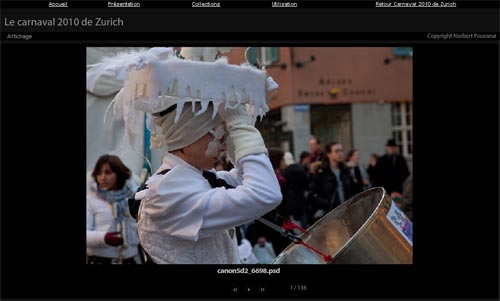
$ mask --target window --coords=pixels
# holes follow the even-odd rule
[[[269,66],[278,61],[279,59],[279,47],[251,47],[247,50],[246,54],[248,62],[253,65],[258,64],[256,65],[263,66],[261,65]]]
[[[413,55],[413,47],[393,47],[393,55],[396,57],[403,57],[401,58],[408,57],[412,57]]]
[[[407,158],[411,158],[413,153],[413,135],[412,131],[413,119],[413,113],[412,102],[401,102],[392,104],[392,124],[393,138],[399,146],[399,153]]]

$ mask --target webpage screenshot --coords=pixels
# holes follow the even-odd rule
[[[499,298],[499,114],[499,1],[1,1],[0,96],[1,116],[1,297],[7,299],[262,299],[457,299]]]

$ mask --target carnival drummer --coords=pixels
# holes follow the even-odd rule
[[[231,264],[240,263],[234,227],[252,221],[277,207],[282,197],[262,136],[254,126],[255,116],[246,112],[262,114],[268,110],[266,92],[277,87],[263,71],[250,66],[240,66],[230,65],[224,60],[213,61],[214,48],[183,48],[181,52],[183,60],[171,53],[158,55],[161,60],[140,60],[147,66],[135,74],[130,74],[123,90],[116,99],[116,105],[128,112],[146,111],[154,122],[151,127],[153,144],[160,144],[164,141],[167,147],[160,168],[148,179],[146,189],[136,193],[136,199],[142,199],[137,218],[139,236],[142,246],[150,261],[159,264]],[[214,189],[207,179],[207,172],[223,151],[227,151],[227,155],[236,167],[230,171],[219,171],[212,175],[228,184]],[[149,94],[141,99],[137,92],[129,93],[129,88],[133,90],[145,82],[144,78],[151,79],[147,90]],[[158,48],[145,53],[141,58],[150,58],[150,54]],[[166,96],[156,97],[162,93],[153,89],[168,91]],[[128,130],[134,126],[125,121]],[[160,129],[161,137],[155,133],[155,129]],[[128,100],[129,95],[134,95],[133,101]]]

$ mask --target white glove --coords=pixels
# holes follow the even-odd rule
[[[247,111],[245,105],[238,105],[235,109],[225,108],[221,104],[218,111],[220,116],[225,122],[229,134],[226,141],[227,149],[227,155],[233,164],[234,165],[238,164],[239,160],[246,155],[253,154],[268,153],[267,148],[266,148],[262,137],[260,133],[253,125],[249,124],[251,118],[247,115]]]
[[[235,151],[233,141],[229,136],[226,139],[226,154],[228,159],[232,164],[232,165],[236,167],[235,155]]]

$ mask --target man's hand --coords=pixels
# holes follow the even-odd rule
[[[226,124],[229,135],[226,141],[227,149],[227,156],[235,167],[241,158],[247,155],[253,154],[266,153],[267,155],[267,148],[265,147],[263,139],[259,131],[249,122],[250,120],[245,105],[238,105],[235,109],[225,108],[223,106],[219,106],[218,114],[219,114]]]

